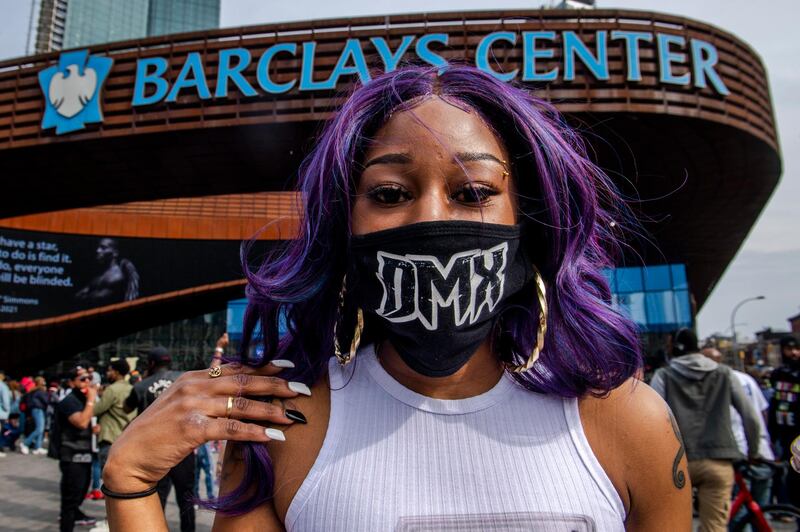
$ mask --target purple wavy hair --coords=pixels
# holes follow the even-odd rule
[[[276,358],[292,359],[297,367],[281,376],[312,384],[325,374],[333,349],[333,324],[337,317],[338,295],[348,262],[351,208],[362,158],[372,136],[396,111],[409,109],[433,95],[480,116],[506,144],[520,197],[520,218],[527,230],[528,247],[548,286],[548,330],[540,360],[531,370],[513,377],[530,390],[565,397],[606,394],[632,376],[642,364],[636,326],[611,306],[611,292],[601,269],[612,267],[620,251],[620,234],[630,216],[609,178],[588,159],[584,142],[552,105],[473,67],[452,65],[441,72],[435,67],[409,66],[378,76],[355,90],[322,132],[299,171],[298,189],[303,200],[300,233],[253,271],[248,265],[249,244],[242,247],[249,303],[244,320],[244,341],[239,355],[242,362],[257,366]],[[205,505],[231,516],[248,512],[272,497],[274,477],[270,458],[263,444],[242,444],[245,476],[238,488]],[[516,353],[529,353],[536,341],[538,308],[533,292],[503,315],[502,340],[495,349],[510,345]],[[259,323],[264,344],[264,357],[257,362],[247,355]],[[289,332],[280,338],[277,326],[284,312]],[[521,363],[527,356],[505,355]]]

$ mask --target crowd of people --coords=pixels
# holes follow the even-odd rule
[[[670,362],[655,371],[649,384],[667,401],[673,414],[673,426],[682,436],[689,465],[688,473],[696,494],[701,530],[727,530],[731,496],[735,494],[733,468],[737,461],[745,471],[753,498],[762,506],[775,502],[788,503],[800,507],[800,476],[786,467],[792,459],[792,443],[800,434],[800,343],[791,336],[781,340],[783,365],[773,370],[769,379],[756,379],[721,363],[721,353],[712,347],[701,348],[692,330],[684,329],[669,337]],[[112,444],[133,420],[182,374],[171,368],[171,356],[165,348],[157,346],[146,352],[147,368],[143,377],[122,358],[109,362],[103,379],[91,364],[76,364],[59,383],[39,376],[10,380],[0,371],[0,458],[15,450],[25,455],[47,455],[58,460],[62,476],[60,526],[62,531],[72,530],[75,525],[95,525],[96,520],[79,509],[84,499],[104,499],[100,478]],[[182,531],[194,530],[195,503],[201,496],[201,484],[205,484],[205,498],[216,495],[215,456],[220,456],[220,444],[214,442],[203,445],[175,466],[157,486],[163,507],[173,485],[179,507]],[[221,337],[211,365],[218,365],[228,337]]]
[[[771,372],[767,379],[756,379],[748,373],[733,369],[721,363],[721,353],[713,347],[700,348],[693,330],[682,329],[670,337],[668,349],[672,357],[665,366],[656,370],[649,384],[668,402],[678,429],[682,434],[691,482],[697,493],[697,505],[702,532],[728,530],[731,498],[734,491],[734,466],[739,464],[749,485],[749,491],[761,508],[774,502],[790,504],[800,509],[800,475],[790,470],[789,465],[800,471],[792,455],[792,442],[796,447],[800,430],[800,346],[794,337],[788,336],[780,340],[782,365]],[[745,519],[745,512],[741,511],[733,518],[734,523]],[[793,521],[795,517],[785,516],[786,520]]]
[[[61,474],[59,527],[61,531],[71,531],[76,526],[92,526],[94,530],[107,530],[106,525],[80,510],[84,499],[104,499],[101,477],[111,445],[134,419],[180,376],[182,372],[171,369],[171,356],[166,348],[158,346],[144,352],[147,367],[143,375],[131,368],[125,359],[114,359],[107,365],[104,379],[92,364],[76,364],[58,381],[47,382],[44,376],[10,379],[0,370],[0,458],[6,458],[9,452],[46,456],[58,460]],[[182,531],[194,531],[196,502],[200,497],[201,479],[205,485],[205,498],[216,496],[218,474],[214,472],[216,459],[221,450],[219,442],[205,443],[188,456],[159,483],[158,491],[164,507],[171,488],[174,484]],[[212,363],[219,364],[222,347],[218,347]],[[223,336],[218,345],[227,345],[227,337]]]

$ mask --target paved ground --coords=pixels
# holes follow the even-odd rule
[[[18,453],[7,453],[7,457],[0,459],[0,531],[57,531],[59,510],[59,484],[60,474],[57,461],[43,456],[24,456]],[[103,501],[86,500],[81,508],[87,514],[99,519],[105,518],[105,509]],[[170,530],[179,530],[178,510],[172,491],[166,512]],[[210,531],[213,515],[209,512],[197,510],[197,532]],[[76,527],[76,530],[88,531],[90,527]]]
[[[41,456],[24,456],[18,453],[9,452],[6,458],[0,458],[0,531],[57,531],[59,510],[59,484],[60,474],[57,461]],[[105,517],[105,507],[102,501],[86,500],[81,508],[86,513],[100,520]],[[170,530],[179,531],[178,509],[172,492],[167,506],[166,513]],[[213,513],[197,509],[197,532],[210,532],[213,519]],[[776,531],[797,530],[792,524],[772,523]],[[88,531],[90,527],[76,527],[76,530]],[[696,518],[694,523],[695,529],[699,523]]]

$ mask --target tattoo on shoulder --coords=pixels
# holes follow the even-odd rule
[[[673,482],[676,488],[681,489],[686,485],[685,471],[679,470],[679,464],[685,453],[684,445],[678,425],[671,410],[668,408],[669,417],[674,434],[679,444],[679,448],[673,461],[672,474]]]

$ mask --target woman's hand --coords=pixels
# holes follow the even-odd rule
[[[90,384],[87,388],[86,396],[87,402],[95,402],[98,395],[98,385],[94,384]]]
[[[272,396],[280,398],[292,398],[300,394],[311,395],[305,384],[286,381],[274,376],[285,367],[291,367],[290,361],[274,361],[263,368],[252,368],[238,364],[222,365],[221,377],[211,378],[207,370],[187,372],[177,380],[121,434],[112,447],[103,475],[104,481],[112,491],[127,493],[143,491],[155,485],[173,467],[203,442],[215,440],[226,440],[264,442],[284,439],[282,432],[242,420],[254,420],[271,423],[292,424],[280,406],[246,398],[245,396]],[[228,411],[229,397],[232,408]]]

